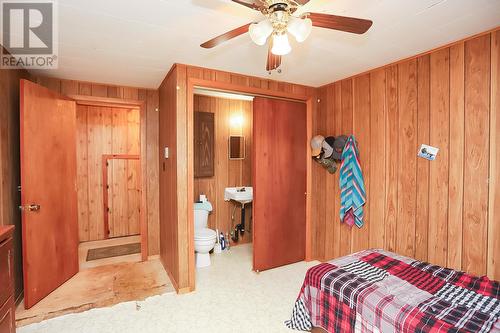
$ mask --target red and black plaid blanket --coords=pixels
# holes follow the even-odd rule
[[[430,264],[382,250],[366,250],[318,265],[308,270],[291,318],[286,324],[290,328],[308,331],[315,327],[319,327],[331,332],[500,332],[500,286],[499,282]]]

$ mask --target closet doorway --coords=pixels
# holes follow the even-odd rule
[[[25,307],[30,308],[81,270],[87,268],[121,262],[147,260],[147,224],[144,216],[146,199],[142,186],[144,169],[141,163],[144,159],[144,101],[82,96],[65,96],[26,80],[21,80],[20,119],[21,192],[23,264]]]
[[[76,117],[77,128],[76,141],[77,163],[77,179],[79,246],[79,261],[81,269],[119,262],[141,260],[141,168],[140,149],[141,145],[140,130],[140,107],[133,105],[114,105],[77,100]]]

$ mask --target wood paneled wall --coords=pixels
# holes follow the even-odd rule
[[[235,203],[224,201],[224,191],[225,187],[252,186],[252,162],[251,158],[252,140],[253,106],[251,101],[234,100],[207,96],[195,95],[194,100],[194,110],[197,111],[214,113],[215,125],[215,173],[213,177],[195,178],[194,183],[194,201],[198,200],[200,194],[206,194],[214,209],[209,216],[209,228],[217,229],[221,232],[228,233],[233,229],[231,225],[231,217]],[[228,143],[229,135],[243,135],[245,139],[245,160],[229,160]],[[248,229],[251,213],[251,205],[246,206],[246,232],[237,244],[252,242],[252,236]],[[241,209],[239,204],[234,215],[234,227],[241,222]],[[235,127],[230,124],[233,116],[241,116],[244,124]]]
[[[108,205],[110,210],[108,224],[110,238],[127,236],[140,234],[141,190],[138,177],[141,171],[140,160],[134,159],[112,159],[108,161],[107,175],[109,187],[108,190]]]
[[[354,134],[359,142],[360,156],[368,198],[365,210],[365,226],[360,229],[347,227],[339,222],[339,199],[338,174],[328,175],[320,166],[314,165],[313,186],[316,198],[313,202],[315,253],[316,258],[328,259],[371,247],[382,248],[419,259],[480,275],[486,274],[500,281],[500,169],[498,148],[500,143],[499,94],[500,30],[463,41],[418,57],[400,62],[319,88],[320,106],[314,122],[315,133],[327,135]],[[437,159],[433,163],[416,157],[421,143],[433,145],[440,149]]]
[[[160,215],[161,251],[162,262],[173,279],[174,284],[179,292],[194,290],[194,265],[190,261],[193,257],[191,252],[193,239],[189,239],[189,228],[194,227],[188,225],[188,216],[193,213],[188,211],[188,202],[193,200],[194,193],[189,192],[188,184],[194,182],[188,178],[188,170],[191,166],[189,160],[188,143],[192,136],[192,115],[188,115],[188,104],[195,102],[188,100],[193,97],[188,95],[188,79],[199,79],[223,84],[229,90],[255,90],[262,94],[278,94],[301,97],[308,96],[315,96],[316,90],[309,87],[288,83],[269,80],[232,73],[191,66],[175,64],[159,88],[160,102],[160,154],[163,155],[163,147],[169,146],[170,152],[170,159],[162,161],[160,168],[160,207],[162,211]]]
[[[17,298],[22,294],[23,286],[21,234],[21,216],[18,207],[20,204],[20,193],[17,188],[20,184],[19,127],[19,83],[20,79],[30,79],[29,73],[24,70],[11,70],[1,69],[0,72],[0,225],[15,225],[14,242],[14,253],[15,294]]]
[[[77,95],[125,99],[140,100],[144,101],[146,106],[145,119],[141,119],[141,125],[142,135],[141,139],[142,149],[145,153],[146,158],[141,161],[143,173],[143,178],[145,181],[143,185],[143,193],[146,197],[147,202],[145,215],[148,223],[148,255],[152,255],[159,254],[159,189],[158,182],[159,176],[158,167],[159,163],[158,144],[158,110],[159,103],[157,90],[153,90],[130,87],[107,85],[102,84],[59,79],[42,77],[38,77],[35,81],[40,84],[50,89],[66,95]]]
[[[132,109],[77,105],[77,174],[79,238],[81,242],[105,239],[104,217],[103,198],[103,155],[117,154],[126,155],[140,155],[140,109]],[[108,168],[108,204],[110,208],[109,219],[110,237],[115,237],[139,234],[140,230],[139,220],[140,208],[140,189],[138,188],[137,177],[140,171],[140,163],[136,160],[110,160]]]
[[[159,136],[159,148],[161,158],[159,162],[160,172],[159,178],[160,198],[160,257],[163,265],[168,273],[173,284],[177,291],[181,288],[186,288],[187,284],[187,277],[181,279],[181,269],[185,269],[179,259],[183,247],[187,248],[187,240],[182,237],[178,230],[187,227],[180,225],[178,217],[178,195],[177,190],[178,186],[177,167],[178,169],[177,156],[177,134],[178,76],[175,68],[169,72],[159,88],[159,100],[160,110],[159,125],[160,129]],[[164,158],[164,148],[168,148],[169,158]]]

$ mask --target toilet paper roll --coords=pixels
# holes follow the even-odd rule
[[[199,201],[204,202],[208,201],[207,200],[207,199],[206,195],[203,195],[203,194],[199,196]]]

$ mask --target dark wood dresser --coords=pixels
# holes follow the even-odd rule
[[[14,333],[16,329],[15,326],[15,307],[14,292],[13,251],[13,243],[12,236],[14,228],[13,226],[0,226],[0,333]]]

